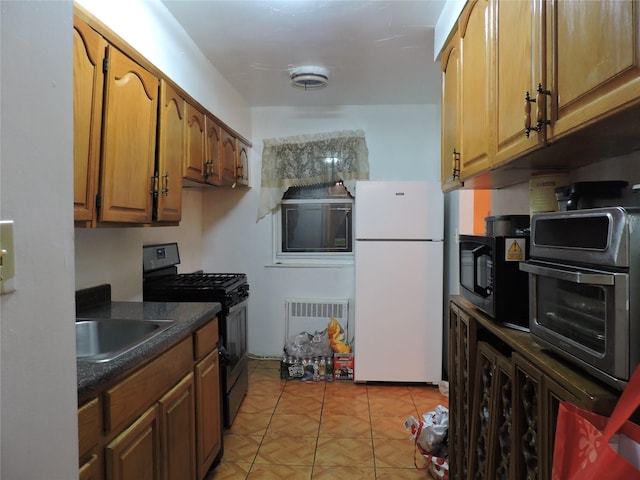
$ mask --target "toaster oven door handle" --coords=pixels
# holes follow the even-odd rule
[[[529,263],[521,262],[520,265],[520,270],[530,273],[541,275],[560,280],[581,284],[603,285],[612,286],[615,284],[615,276],[611,274],[600,273],[592,273],[577,271],[568,271]]]

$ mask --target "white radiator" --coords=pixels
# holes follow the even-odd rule
[[[302,332],[307,332],[312,333],[326,329],[331,318],[335,318],[341,325],[345,332],[345,338],[350,338],[348,334],[349,300],[294,299],[289,299],[285,301],[286,317],[286,336],[285,341],[289,338]]]

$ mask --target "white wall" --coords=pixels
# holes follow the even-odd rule
[[[73,200],[72,189],[73,170],[72,1],[42,2],[2,2],[0,12],[0,38],[2,66],[0,80],[0,220],[14,220],[16,291],[1,297],[0,320],[1,355],[0,420],[0,478],[8,480],[68,480],[77,477],[77,412],[74,313]]]
[[[253,148],[251,152],[251,190],[242,189],[206,192],[203,213],[203,255],[205,269],[215,271],[233,270],[246,272],[251,286],[249,310],[249,351],[254,354],[272,356],[281,354],[284,343],[285,325],[284,302],[286,298],[307,298],[336,299],[353,298],[354,286],[354,267],[326,268],[272,267],[272,219],[271,214],[256,223],[260,180],[260,170],[263,140],[300,134],[359,129],[364,129],[369,152],[370,178],[374,180],[440,180],[440,156],[439,105],[388,106],[363,106],[321,107],[308,108],[264,107],[253,109]]]

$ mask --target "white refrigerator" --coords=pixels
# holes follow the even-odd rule
[[[443,231],[444,215],[443,196],[439,182],[407,182],[361,181],[355,185],[355,262],[354,381],[359,382],[375,381],[388,382],[425,382],[435,384],[442,380],[443,305]]]

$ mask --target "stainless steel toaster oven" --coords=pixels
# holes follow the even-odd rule
[[[585,369],[601,380],[619,389],[624,388],[634,369],[640,362],[640,208],[607,207],[584,210],[535,214],[532,220],[530,259],[520,264],[520,269],[529,273],[529,325],[531,334],[540,344]]]

